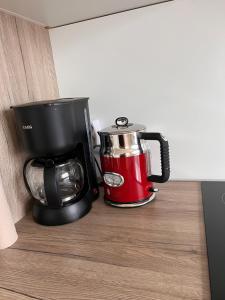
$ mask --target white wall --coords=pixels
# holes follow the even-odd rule
[[[150,7],[51,30],[50,34],[61,96],[90,96],[90,107],[92,119],[101,119],[103,125],[110,125],[117,116],[128,116],[130,121],[146,124],[148,131],[160,131],[166,135],[170,143],[172,179],[225,179],[225,0],[177,0],[165,4]],[[155,146],[152,155],[156,156]]]

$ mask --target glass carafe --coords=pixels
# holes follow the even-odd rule
[[[43,205],[49,205],[49,201],[54,204],[54,198],[63,205],[68,202],[76,199],[82,190],[84,185],[84,173],[83,168],[81,164],[75,157],[74,159],[70,159],[60,163],[56,163],[51,160],[37,160],[39,159],[31,160],[27,165],[25,171],[25,180],[32,195],[35,199],[40,201]],[[49,192],[50,189],[52,189],[52,184],[54,184],[53,191]]]

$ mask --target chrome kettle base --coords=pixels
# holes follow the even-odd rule
[[[106,204],[111,206],[123,208],[130,208],[137,207],[145,205],[155,199],[156,194],[155,193],[151,193],[153,194],[149,198],[135,202],[129,203],[124,203],[126,202],[122,203],[114,202],[110,200],[105,197],[104,201],[105,201]]]

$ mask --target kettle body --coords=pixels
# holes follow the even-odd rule
[[[120,207],[132,207],[144,205],[154,199],[156,190],[153,185],[153,182],[163,182],[168,181],[170,172],[169,159],[169,152],[168,141],[159,133],[149,133],[145,132],[145,126],[136,124],[129,123],[127,118],[121,117],[116,119],[116,124],[110,127],[106,128],[99,132],[101,144],[100,151],[100,157],[104,183],[104,197],[107,204]],[[161,157],[162,175],[152,175],[151,173],[150,150],[145,140],[158,140],[160,143]]]

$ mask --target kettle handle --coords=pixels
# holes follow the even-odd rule
[[[152,175],[148,176],[148,180],[153,182],[162,183],[167,182],[170,176],[170,171],[169,152],[169,145],[167,139],[164,137],[163,137],[161,133],[155,133],[141,132],[139,133],[139,137],[140,139],[149,140],[154,140],[159,141],[160,145],[161,163],[161,165],[162,175]]]

